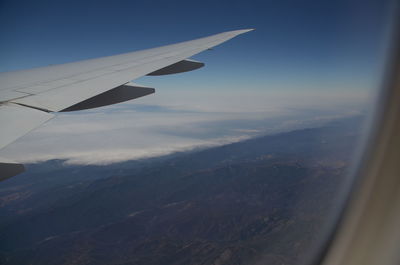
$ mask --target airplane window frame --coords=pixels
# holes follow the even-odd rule
[[[396,5],[393,15],[390,46],[388,54],[391,57],[388,62],[382,89],[377,100],[368,136],[364,141],[363,151],[360,156],[358,166],[354,169],[355,179],[348,191],[348,196],[344,200],[343,208],[339,214],[336,223],[319,255],[314,256],[314,261],[310,264],[335,265],[359,264],[370,265],[376,264],[393,265],[400,263],[400,230],[397,226],[400,222],[400,160],[400,103],[400,37],[398,33],[400,28],[399,5]]]

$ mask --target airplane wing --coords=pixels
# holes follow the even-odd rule
[[[0,132],[0,149],[14,141],[53,117],[55,112],[88,109],[118,103],[154,93],[154,89],[138,85],[130,82],[133,80],[146,75],[154,76],[184,72],[202,67],[204,64],[187,58],[211,48],[252,29],[225,32],[207,37],[161,47],[128,53],[76,62],[11,72],[0,73],[0,123],[2,128]],[[0,158],[0,181],[24,171],[23,165]]]

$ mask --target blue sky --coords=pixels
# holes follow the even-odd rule
[[[368,0],[344,1],[305,0],[243,1],[157,1],[153,0],[139,1],[41,1],[0,0],[0,71],[8,71],[110,55],[164,45],[230,30],[252,28],[257,30],[238,37],[211,50],[193,57],[206,63],[206,67],[189,73],[160,77],[144,77],[134,82],[156,87],[156,94],[124,104],[91,111],[60,115],[54,120],[1,151],[1,155],[29,161],[54,158],[82,160],[101,152],[109,157],[135,158],[140,156],[161,154],[202,145],[210,145],[239,140],[256,134],[296,128],[339,117],[362,112],[375,93],[381,77],[387,25],[391,1]],[[108,139],[110,143],[99,147],[102,138]],[[133,137],[131,145],[125,143]],[[75,142],[77,134],[80,140]]]
[[[157,1],[153,0],[139,1],[45,1],[41,0],[35,1],[2,0],[0,6],[0,72],[66,62],[120,53],[173,43],[229,30],[245,28],[256,28],[256,31],[236,39],[213,52],[206,52],[196,57],[203,60],[212,67],[207,73],[208,78],[217,80],[236,77],[237,82],[264,85],[266,82],[288,86],[310,86],[310,79],[317,86],[324,82],[327,86],[341,86],[344,81],[349,86],[360,88],[368,84],[380,55],[387,11],[390,7],[387,1],[370,0],[358,1],[291,0],[235,1]]]

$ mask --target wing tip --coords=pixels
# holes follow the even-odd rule
[[[249,28],[247,29],[243,29],[235,30],[227,32],[225,33],[232,33],[236,35],[238,35],[243,34],[248,32],[253,31],[256,29],[254,28]]]

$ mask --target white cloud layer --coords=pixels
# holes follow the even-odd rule
[[[357,114],[368,98],[359,94],[344,94],[272,93],[258,90],[236,91],[216,93],[212,91],[163,91],[154,96],[147,97],[123,104],[81,112],[61,114],[41,127],[0,151],[0,156],[22,162],[35,162],[53,159],[65,159],[67,163],[78,164],[105,164],[161,155],[201,147],[213,146],[241,140],[259,135],[318,125],[335,118]]]

